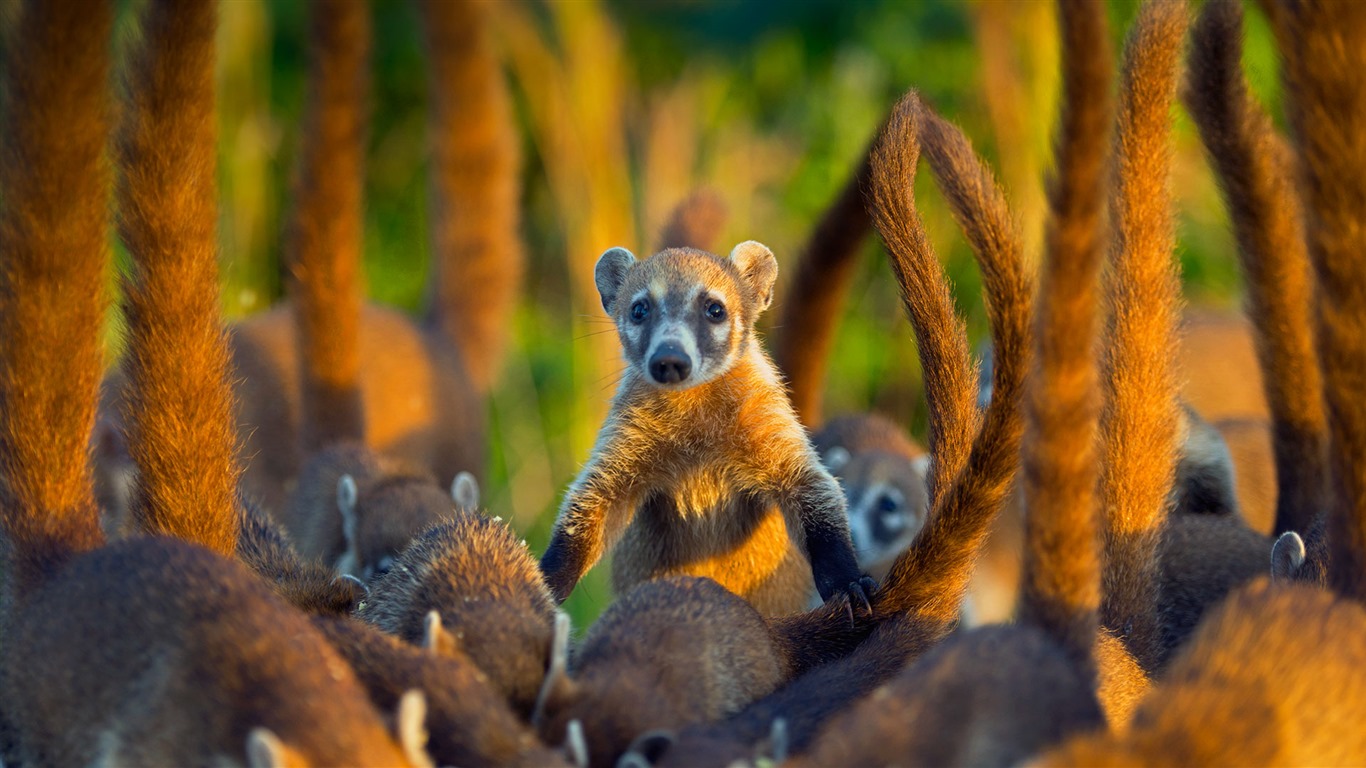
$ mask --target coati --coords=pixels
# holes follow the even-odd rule
[[[896,105],[871,153],[872,216],[886,245],[908,317],[917,336],[931,417],[931,510],[926,525],[893,565],[887,582],[873,595],[872,633],[854,647],[828,656],[786,685],[724,721],[685,728],[656,762],[669,765],[718,764],[755,757],[756,744],[774,741],[775,723],[784,720],[788,751],[800,753],[832,715],[871,691],[946,637],[954,628],[975,557],[988,526],[1009,492],[1020,441],[1020,392],[1030,356],[1027,347],[1033,292],[1020,260],[1019,242],[1000,191],[957,129],[937,118],[912,91]],[[912,187],[921,146],[981,265],[999,363],[994,372],[997,395],[978,428],[973,372],[963,323],[954,311],[946,281],[915,209]],[[937,491],[933,476],[937,470],[945,480]]]
[[[1129,732],[1083,735],[1029,763],[1038,766],[1359,764],[1366,759],[1366,732],[1361,727],[1362,691],[1366,689],[1366,646],[1360,641],[1366,630],[1366,612],[1361,605],[1307,585],[1270,585],[1264,577],[1238,589],[1212,611],[1136,711]]]
[[[448,649],[438,653],[408,644],[354,618],[321,616],[313,618],[313,625],[324,634],[352,668],[378,708],[391,707],[405,692],[416,688],[424,694],[427,705],[428,750],[437,764],[465,766],[560,766],[566,763],[558,751],[546,748],[520,718],[512,711],[501,691],[459,649]]]
[[[270,585],[277,595],[296,608],[308,614],[331,615],[349,615],[365,596],[366,586],[355,577],[339,576],[332,567],[300,556],[286,532],[256,504],[245,498],[238,498],[239,538],[236,551],[237,558]]]
[[[712,190],[703,188],[694,191],[675,206],[661,231],[658,243],[658,250],[674,248],[692,248],[709,252],[714,249],[727,217],[727,208],[720,196]]]
[[[856,567],[839,486],[820,464],[754,331],[755,318],[770,305],[778,265],[771,251],[755,241],[738,244],[727,259],[692,249],[669,249],[640,262],[626,249],[610,248],[598,261],[594,274],[605,311],[613,318],[629,365],[589,461],[566,494],[541,566],[555,600],[564,601],[583,573],[614,545],[612,584],[618,594],[645,580],[675,573],[707,576],[747,599],[766,615],[793,613],[805,608],[813,581],[823,600],[846,593],[853,602],[866,604],[873,585]]]
[[[534,557],[503,521],[460,510],[448,520],[422,533],[399,555],[391,569],[371,583],[371,594],[357,607],[357,617],[414,645],[423,639],[428,612],[437,611],[457,646],[489,676],[491,682],[511,703],[515,711],[525,717],[530,714],[549,663],[555,607]]]
[[[5,301],[0,303],[0,373],[6,405],[0,415],[7,502],[0,511],[7,546],[0,696],[7,738],[23,765],[122,762],[177,764],[307,761],[427,764],[418,743],[395,744],[345,665],[299,614],[278,601],[256,577],[204,547],[154,535],[104,547],[85,460],[100,371],[99,322],[86,322],[102,293],[88,292],[82,276],[98,281],[108,267],[107,204],[109,169],[101,160],[110,120],[107,96],[113,6],[57,1],[20,6],[3,73],[6,120],[0,164],[0,185],[6,202],[0,220]],[[133,204],[155,200],[165,188],[193,194],[176,176],[200,174],[197,182],[212,184],[212,58],[215,10],[208,4],[150,2],[143,13],[143,38],[134,47],[118,157],[125,173],[119,195],[124,219],[162,215]],[[219,544],[214,534],[236,526],[211,519],[196,529],[166,518],[232,516],[231,503],[203,510],[188,493],[183,501],[158,494],[176,480],[156,476],[166,466],[153,462],[141,467],[147,499],[167,504],[145,518]],[[178,241],[143,220],[127,243],[149,287],[159,283],[148,274],[182,265],[164,247]],[[61,343],[36,351],[29,342],[45,328],[61,329]],[[421,700],[410,698],[399,719],[420,729]],[[152,419],[165,417],[155,397],[135,397]],[[190,303],[173,293],[157,309]],[[171,209],[193,217],[214,209],[192,207]],[[47,450],[39,455],[24,446],[37,439]],[[148,343],[148,334],[134,333],[133,345]],[[80,680],[80,686],[51,684],[62,679]],[[202,131],[211,141],[184,141]],[[191,248],[188,259],[213,255]],[[192,230],[204,222],[178,221]],[[218,470],[208,482],[233,474]],[[44,403],[62,404],[49,414]]]
[[[841,416],[827,423],[812,438],[813,445],[826,467],[839,482],[846,497],[851,537],[860,566],[876,580],[881,579],[892,561],[910,542],[923,524],[929,505],[926,483],[927,455],[899,426],[882,416],[872,413]]]

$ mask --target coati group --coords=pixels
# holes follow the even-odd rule
[[[539,559],[504,521],[479,511],[483,399],[494,385],[521,268],[516,131],[483,0],[420,0],[430,78],[431,237],[438,275],[425,321],[365,303],[359,256],[371,10],[363,0],[311,0],[306,112],[286,243],[291,298],[272,312],[227,326],[218,312],[214,82],[216,6],[208,0],[146,0],[111,96],[113,3],[24,0],[7,19],[0,149],[0,757],[5,764],[466,765],[1342,764],[1366,762],[1366,411],[1366,132],[1366,9],[1348,0],[1266,0],[1282,59],[1288,139],[1249,92],[1241,67],[1242,8],[1233,0],[1206,0],[1192,25],[1185,0],[1146,0],[1129,31],[1116,77],[1105,6],[1095,0],[1058,0],[1062,85],[1043,259],[1034,274],[1004,192],[963,133],[913,90],[897,103],[805,247],[786,295],[779,291],[777,255],[754,240],[712,253],[725,211],[703,192],[682,202],[650,258],[608,247],[594,278],[629,365],[592,454],[565,494],[548,548]],[[1172,190],[1172,109],[1179,93],[1197,127],[1231,216],[1265,411],[1227,420],[1182,386],[1182,331],[1203,321],[1181,311]],[[861,242],[877,230],[917,343],[930,420],[924,447],[875,413],[823,419],[820,402],[832,332]],[[979,264],[991,338],[990,398],[981,398],[965,325],[915,204],[914,179],[922,156]],[[1020,544],[1014,620],[966,628],[964,603],[999,522],[1014,516]],[[120,278],[128,352],[107,377],[101,351],[111,212],[131,265]],[[576,644],[560,602],[609,550],[617,598]],[[783,317],[770,361],[755,322],[774,303]],[[1275,473],[1255,487],[1238,474]]]

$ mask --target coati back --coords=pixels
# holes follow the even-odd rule
[[[910,542],[923,524],[929,505],[925,474],[929,459],[922,448],[911,440],[899,426],[876,414],[845,415],[830,421],[812,437],[813,445],[826,467],[839,482],[846,498],[851,536],[859,563],[876,581],[884,577],[891,562]]]
[[[582,575],[614,543],[613,588],[620,594],[641,581],[675,573],[710,577],[753,603],[766,615],[793,614],[806,606],[813,578],[823,600],[842,592],[863,603],[872,584],[857,571],[839,487],[819,462],[754,331],[757,316],[770,305],[777,268],[775,257],[764,245],[751,241],[737,245],[727,259],[692,249],[664,250],[641,262],[625,249],[613,248],[600,257],[594,273],[605,311],[614,319],[628,367],[590,459],[566,495],[541,564],[555,599],[564,600]]]
[[[535,559],[504,522],[462,510],[450,520],[424,532],[401,553],[390,570],[372,584],[371,595],[357,608],[356,616],[414,645],[422,640],[427,613],[438,611],[446,630],[523,717],[530,714],[549,663],[555,608]]]

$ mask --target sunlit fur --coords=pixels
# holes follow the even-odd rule
[[[1313,292],[1300,198],[1295,186],[1293,158],[1264,109],[1251,94],[1241,69],[1242,10],[1238,2],[1210,2],[1195,27],[1184,99],[1198,128],[1230,213],[1246,286],[1246,311],[1253,324],[1267,401],[1271,410],[1274,438],[1276,486],[1280,489],[1272,535],[1289,530],[1307,531],[1323,508],[1326,474],[1328,428],[1322,394],[1322,376],[1314,343],[1311,307]]]
[[[1366,4],[1325,0],[1308,0],[1295,4],[1281,1],[1279,13],[1287,32],[1282,38],[1287,116],[1298,153],[1300,188],[1304,197],[1308,250],[1318,287],[1313,303],[1318,356],[1321,364],[1329,437],[1330,466],[1327,499],[1328,578],[1333,587],[1356,598],[1366,597],[1366,409],[1366,262],[1361,257],[1366,250],[1366,199],[1360,190],[1366,170],[1366,135],[1360,122],[1366,103]]]
[[[102,366],[99,332],[109,301],[103,286],[111,251],[108,244],[110,167],[103,158],[111,124],[108,91],[112,8],[73,2],[23,2],[6,39],[3,76],[4,122],[0,126],[0,281],[0,482],[3,486],[5,538],[13,544],[6,553],[5,592],[26,587],[67,554],[95,548],[103,542],[87,467],[87,445],[95,419],[95,398]]]
[[[706,575],[748,599],[766,616],[800,611],[810,598],[813,574],[820,594],[827,597],[859,580],[838,485],[820,463],[753,331],[756,318],[770,303],[777,262],[764,246],[752,242],[737,245],[729,259],[689,249],[666,250],[640,262],[620,248],[606,253],[598,263],[597,280],[606,310],[616,323],[628,367],[590,459],[566,495],[542,564],[553,593],[562,600],[587,569],[620,539],[613,560],[613,586],[620,594],[642,580],[673,574]],[[693,371],[684,381],[661,384],[648,371],[651,355],[667,337],[691,355]],[[651,314],[639,323],[632,319],[632,306],[647,301]],[[724,318],[714,322],[703,314],[712,302],[724,307]]]
[[[234,553],[237,539],[236,493],[240,471],[237,460],[228,349],[219,312],[214,77],[215,6],[207,3],[161,4],[145,16],[140,44],[134,47],[126,71],[127,98],[115,150],[121,169],[117,191],[119,235],[134,263],[124,285],[129,347],[124,363],[129,385],[125,395],[124,420],[130,454],[139,468],[133,512],[141,530],[175,535],[227,555]]]
[[[290,289],[299,334],[302,395],[300,448],[308,454],[338,440],[361,440],[365,434],[360,384],[362,360],[359,343],[361,312],[365,292],[362,260],[362,189],[368,121],[370,22],[370,5],[360,0],[325,0],[307,5],[308,59],[306,101],[299,133],[302,139],[285,247],[291,273]]]
[[[1106,560],[1100,621],[1123,639],[1143,667],[1152,670],[1160,653],[1161,634],[1155,609],[1158,594],[1157,549],[1175,474],[1180,445],[1178,396],[1172,359],[1179,319],[1180,286],[1173,254],[1174,238],[1170,183],[1171,147],[1171,112],[1186,24],[1186,9],[1178,2],[1159,1],[1148,4],[1130,32],[1120,84],[1114,177],[1111,195],[1112,241],[1105,287],[1109,308],[1103,375],[1106,396],[1101,419],[1103,472],[1101,503],[1106,511],[1104,528]]]

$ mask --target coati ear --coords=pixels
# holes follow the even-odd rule
[[[464,511],[473,512],[477,511],[480,503],[480,490],[476,479],[470,472],[462,471],[455,476],[451,488],[451,495],[457,507]]]
[[[579,719],[571,719],[566,727],[566,738],[564,747],[567,755],[572,763],[577,768],[588,768],[589,761],[587,745],[582,723]]]
[[[539,726],[545,718],[547,706],[552,700],[572,694],[573,681],[568,676],[567,667],[570,621],[568,614],[558,610],[555,617],[548,669],[534,708],[531,721],[533,725]]]
[[[851,458],[849,451],[841,446],[834,446],[827,450],[822,457],[822,461],[828,471],[833,474],[837,474],[847,465]]]
[[[1306,559],[1306,547],[1300,535],[1293,531],[1286,531],[1274,542],[1271,554],[1271,574],[1273,581],[1287,581],[1294,580],[1298,571]]]
[[[256,727],[249,732],[246,744],[247,765],[251,768],[295,768],[308,765],[304,757],[288,747],[269,729],[262,727]]]
[[[454,636],[444,629],[439,612],[431,609],[424,618],[424,627],[423,638],[421,647],[431,655],[446,657],[457,656],[460,652],[459,644]]]
[[[608,250],[601,255],[595,266],[595,283],[600,295],[604,309],[611,316],[612,306],[629,269],[636,261],[635,255],[623,248],[616,247]]]
[[[770,249],[755,241],[745,241],[735,246],[729,258],[738,270],[746,284],[751,288],[759,304],[758,309],[759,313],[765,310],[771,305],[778,269],[776,259]]]
[[[426,752],[427,734],[425,723],[427,708],[423,692],[418,689],[410,689],[403,694],[399,702],[396,719],[396,729],[400,746],[410,764],[419,768],[433,768],[434,764]]]
[[[355,550],[356,546],[357,520],[355,512],[358,496],[358,491],[354,478],[349,474],[343,474],[338,481],[337,490],[337,505],[343,521],[343,531],[349,550]]]

